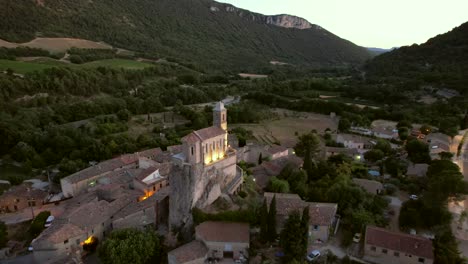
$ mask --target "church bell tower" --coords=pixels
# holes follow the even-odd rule
[[[213,126],[216,126],[221,128],[226,131],[227,129],[227,111],[222,102],[217,102],[215,107],[213,110]]]

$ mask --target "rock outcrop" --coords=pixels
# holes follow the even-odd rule
[[[307,21],[306,19],[294,16],[281,14],[283,15],[265,16],[265,23],[287,28],[307,29],[311,28],[312,24]]]

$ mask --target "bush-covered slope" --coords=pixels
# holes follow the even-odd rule
[[[430,39],[425,43],[420,45],[414,45],[400,48],[384,54],[377,56],[367,63],[366,69],[370,76],[379,77],[396,77],[416,79],[425,83],[435,84],[439,86],[452,88],[466,94],[468,91],[468,22],[467,22],[449,32],[442,34]]]
[[[286,23],[289,21],[279,21],[278,17],[268,17],[209,0],[101,0],[97,1],[81,0],[25,0],[21,1],[11,0],[0,0],[0,38],[17,42],[29,41],[37,36],[62,37],[74,37],[106,42],[117,47],[129,49],[162,57],[175,57],[181,60],[195,63],[207,68],[228,69],[246,71],[268,66],[270,61],[280,61],[298,65],[323,66],[332,66],[361,63],[371,56],[367,50],[341,38],[313,24],[309,29],[288,28],[276,26],[270,23]]]

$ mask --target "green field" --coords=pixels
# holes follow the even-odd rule
[[[141,69],[149,67],[152,67],[152,64],[130,60],[122,59],[108,59],[106,60],[100,60],[78,65],[76,64],[69,64],[58,61],[53,60],[49,60],[33,62],[28,62],[5,60],[0,60],[0,71],[4,71],[7,69],[12,69],[16,73],[23,74],[35,71],[40,71],[48,68],[65,66],[66,67],[80,68],[103,67],[119,68],[132,69]]]

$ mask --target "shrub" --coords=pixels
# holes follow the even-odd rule
[[[28,231],[32,237],[37,237],[45,228],[44,226],[47,219],[50,215],[51,215],[49,211],[43,211],[36,216],[32,222],[30,227]]]

